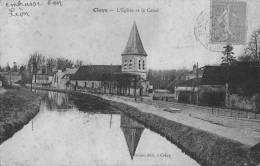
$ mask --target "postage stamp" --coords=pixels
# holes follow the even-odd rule
[[[211,22],[210,19],[210,11],[209,9],[205,9],[197,16],[196,21],[194,27],[194,34],[195,38],[203,47],[212,52],[221,52],[223,49],[223,45],[226,43],[213,43],[209,40],[211,40],[210,27]]]
[[[210,19],[211,23],[210,26],[210,42],[215,43],[223,43],[240,44],[244,44],[246,40],[246,32],[247,28],[246,24],[247,10],[247,6],[246,2],[229,0],[211,0],[210,13]]]

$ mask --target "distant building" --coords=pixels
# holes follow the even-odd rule
[[[13,84],[14,83],[18,81],[21,80],[21,74],[18,72],[0,72],[0,74],[4,79],[7,83],[8,84],[10,84],[10,80]]]
[[[175,86],[175,98],[178,102],[192,104],[198,104],[198,92],[199,88],[198,88],[200,84],[201,80],[201,78],[193,78],[191,79],[177,83]]]
[[[256,63],[239,62],[235,64],[230,66],[206,66],[201,82],[199,89],[200,105],[221,106],[231,108],[259,111],[257,104],[259,99],[260,88],[260,65]]]
[[[52,75],[51,73],[47,73],[47,69],[45,65],[40,65],[38,69],[36,74],[34,73],[33,72],[32,79],[32,83],[36,86],[50,86],[52,81]]]
[[[203,73],[204,71],[204,67],[200,67],[200,69],[197,65],[193,65],[193,70],[185,74],[184,73],[185,80],[189,80],[197,78],[202,78]]]
[[[192,104],[198,104],[199,100],[198,92],[200,83],[201,83],[201,79],[204,71],[204,67],[199,68],[197,65],[193,65],[193,70],[189,72],[184,74],[176,81],[175,86],[174,93],[175,91],[175,97],[178,102]]]
[[[113,93],[125,95],[143,95],[148,93],[149,86],[149,82],[147,80],[147,60],[146,62],[147,54],[145,51],[135,22],[134,22],[128,41],[124,50],[122,54],[122,65],[95,65],[81,66],[74,75],[72,75],[70,82],[72,87],[76,88],[87,89],[94,89],[100,92],[107,93]]]
[[[204,72],[199,89],[199,103],[200,105],[215,106],[219,106],[224,107],[225,105],[226,79],[227,79],[226,74],[227,72],[226,67],[222,66],[206,66]]]
[[[86,66],[81,66],[74,75],[71,76],[71,84],[78,87],[78,88],[82,88],[86,89],[87,88],[98,89],[102,88],[102,84],[103,79],[102,79],[104,74],[112,74],[121,72],[121,66],[119,65],[90,65]]]
[[[61,70],[57,70],[53,72],[52,82],[52,86],[59,89],[64,89],[69,88],[69,86],[70,82],[69,82],[72,75],[76,73],[77,69],[78,68],[67,68],[63,71]]]
[[[43,85],[46,84],[46,85],[49,84],[50,85],[52,80],[52,76],[51,75],[39,73],[40,74],[33,75],[33,79],[32,80],[33,84]]]

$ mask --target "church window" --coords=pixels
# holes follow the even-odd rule
[[[132,60],[130,60],[129,63],[129,69],[132,69]]]
[[[145,61],[143,59],[143,70],[145,70]]]
[[[141,60],[139,60],[139,70],[141,70]]]
[[[127,66],[127,60],[125,60],[124,63],[124,67],[126,70]]]

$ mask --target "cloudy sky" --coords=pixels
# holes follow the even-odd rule
[[[217,52],[213,52],[203,46],[200,42],[196,40],[194,33],[194,27],[198,24],[196,20],[201,13],[206,17],[209,12],[210,4],[210,0],[108,0],[62,0],[62,6],[47,6],[47,0],[39,0],[41,6],[37,7],[21,7],[22,10],[29,13],[30,17],[11,17],[8,13],[9,8],[5,6],[5,2],[11,2],[14,0],[0,0],[1,4],[0,13],[0,65],[12,64],[15,60],[18,64],[26,63],[31,52],[37,51],[47,56],[54,57],[64,57],[74,60],[78,59],[83,60],[85,64],[121,64],[121,54],[126,44],[134,20],[135,20],[145,49],[148,54],[148,67],[154,69],[164,69],[191,68],[194,63],[198,62],[200,66],[210,64],[216,64],[220,62],[221,53]],[[260,27],[260,0],[247,0],[247,11],[248,37],[252,30]],[[128,13],[116,12],[117,8],[145,9],[149,8],[160,10],[157,12],[134,12]],[[93,8],[108,9],[108,13],[93,12]],[[243,46],[236,46],[235,51],[237,56],[242,51]],[[30,2],[30,0],[25,1]]]

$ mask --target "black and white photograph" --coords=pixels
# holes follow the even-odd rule
[[[54,0],[0,0],[0,166],[260,166],[260,0]]]

